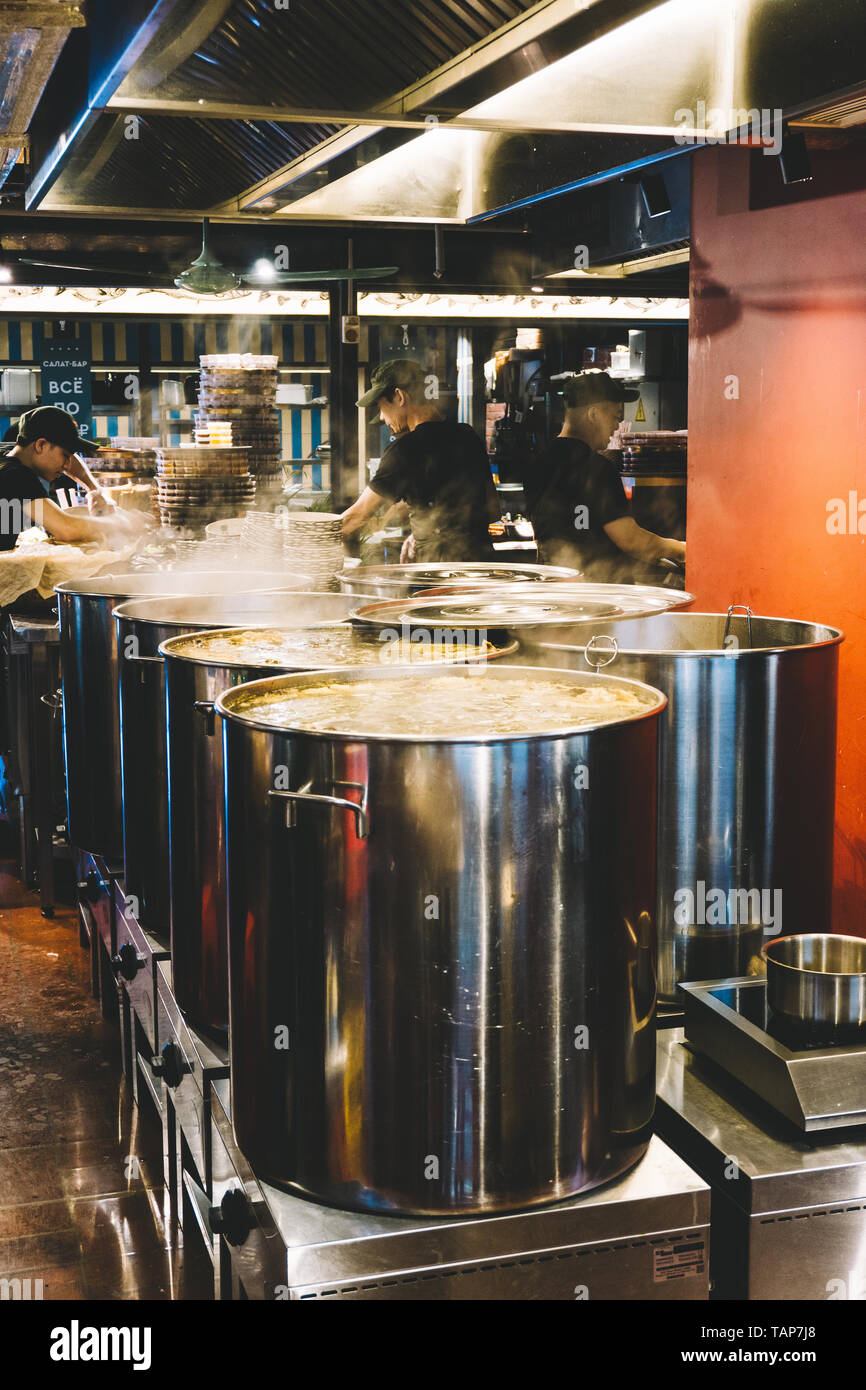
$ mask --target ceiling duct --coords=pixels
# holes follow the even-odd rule
[[[0,189],[29,145],[29,126],[48,79],[71,30],[86,25],[81,5],[53,0],[20,0],[16,3],[0,3]]]

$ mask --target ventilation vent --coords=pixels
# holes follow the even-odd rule
[[[489,1275],[518,1268],[525,1268],[565,1261],[582,1261],[588,1258],[611,1255],[627,1249],[637,1249],[695,1240],[705,1241],[706,1233],[703,1229],[641,1239],[616,1241],[606,1244],[548,1252],[537,1255],[516,1255],[511,1258],[451,1267],[433,1268],[372,1280],[360,1280],[352,1284],[324,1285],[300,1294],[299,1301],[332,1298],[345,1298],[409,1284],[438,1284],[451,1279],[464,1280],[480,1274]]]
[[[846,99],[830,105],[822,109],[792,120],[790,125],[800,127],[820,127],[840,129],[866,124],[866,90]]]

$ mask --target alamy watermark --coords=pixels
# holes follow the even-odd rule
[[[708,888],[704,881],[699,880],[694,888],[684,886],[674,891],[674,922],[679,926],[761,926],[782,929],[782,890],[765,888],[735,889]]]
[[[697,103],[697,110],[679,107],[674,114],[674,124],[679,127],[674,139],[677,145],[712,145],[721,144],[744,145],[762,145],[764,155],[777,156],[781,153],[783,140],[783,113],[781,109],[753,108],[749,109],[737,108],[724,109],[713,107],[709,108],[702,98]]]
[[[149,1370],[152,1359],[152,1330],[148,1327],[107,1327],[83,1326],[74,1318],[69,1325],[52,1328],[49,1354],[51,1361],[95,1361],[130,1362],[134,1371]]]
[[[0,1277],[0,1301],[41,1301],[44,1296],[44,1286],[42,1278],[18,1277]]]
[[[3,498],[0,501],[0,534],[7,536],[15,536],[30,525],[29,514],[25,515],[24,505],[20,499],[16,498],[9,499]]]
[[[849,490],[847,498],[830,498],[826,504],[826,529],[829,535],[866,535],[866,496],[861,498],[856,490]]]
[[[476,675],[487,670],[486,656],[490,649],[487,630],[468,628],[417,628],[407,622],[397,628],[385,628],[379,634],[379,661],[385,664],[404,664],[409,661],[422,660],[466,661],[466,669]]]

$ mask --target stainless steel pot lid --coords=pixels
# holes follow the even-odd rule
[[[651,616],[663,612],[689,608],[695,600],[693,595],[684,591],[659,586],[622,584],[606,584],[564,580],[556,584],[555,590],[540,590],[536,584],[515,583],[508,586],[506,595],[509,601],[528,596],[533,599],[556,597],[556,601],[574,597],[581,602],[612,604],[624,609],[629,617]],[[417,597],[430,598],[450,594],[465,595],[467,585],[457,586],[443,586],[427,590]],[[484,594],[491,586],[479,585],[478,589]]]
[[[772,652],[786,652],[842,643],[844,635],[839,629],[806,621],[752,615],[749,619],[738,616],[732,622],[725,613],[668,612],[644,615],[603,629],[599,634],[616,640],[618,655],[632,657],[654,656],[701,660],[711,657],[724,661],[762,658]],[[563,650],[583,651],[584,641],[582,635],[576,642],[544,644]],[[738,640],[734,643],[725,643],[729,634]]]
[[[290,590],[286,591],[240,593],[210,596],[170,596],[126,601],[114,608],[114,619],[165,627],[175,626],[182,628],[193,626],[204,628],[278,626],[288,628],[344,625],[358,602],[357,596],[324,592]]]
[[[389,584],[404,588],[408,582],[419,587],[436,587],[444,585],[470,584],[541,583],[575,581],[579,579],[579,571],[566,567],[530,564],[497,565],[484,562],[468,562],[457,564],[404,564],[373,566],[362,566],[341,572],[340,579],[352,583]]]
[[[452,627],[496,629],[520,629],[555,626],[568,627],[657,612],[659,608],[634,586],[577,585],[562,589],[538,591],[521,585],[506,592],[483,589],[464,594],[458,591],[450,595],[419,594],[413,597],[359,606],[352,616],[353,621],[363,626],[385,627],[404,624],[419,627]]]
[[[265,592],[298,590],[309,587],[309,576],[287,571],[248,571],[228,572],[221,570],[208,571],[179,569],[148,573],[107,574],[78,581],[65,581],[55,586],[57,594],[130,599],[139,597],[222,596],[257,591]]]

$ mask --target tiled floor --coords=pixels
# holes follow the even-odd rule
[[[89,956],[80,948],[75,910],[59,906],[53,921],[41,917],[36,896],[25,891],[13,876],[13,866],[0,860],[0,1279],[41,1280],[44,1299],[159,1299],[212,1297],[205,1259],[197,1252],[185,1259],[181,1235],[169,1220],[168,1199],[162,1184],[160,1137],[134,1107],[120,1071],[117,1029],[104,1021],[90,991]]]

